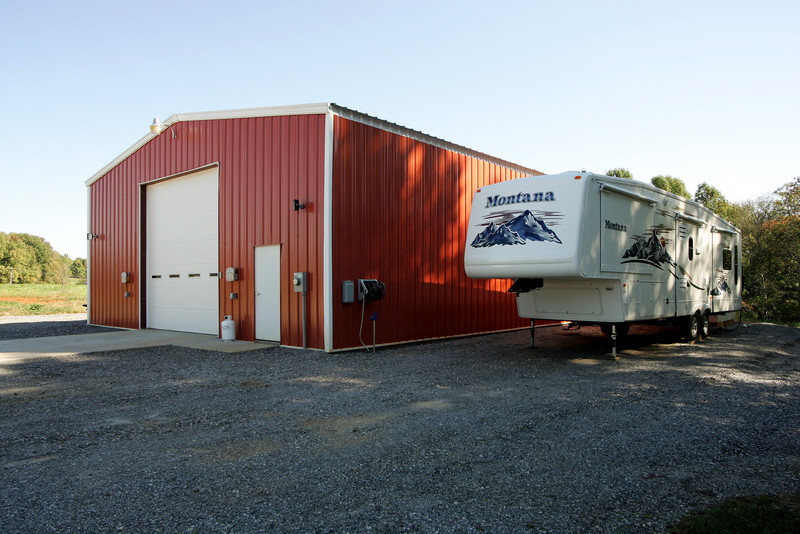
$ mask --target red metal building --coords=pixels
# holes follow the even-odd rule
[[[89,179],[89,323],[126,328],[159,328],[220,335],[220,323],[226,315],[235,320],[238,339],[261,339],[331,351],[358,347],[502,330],[527,326],[517,315],[514,298],[506,293],[508,282],[468,279],[463,270],[463,251],[472,193],[485,184],[541,173],[331,103],[173,115]],[[377,279],[386,285],[382,300],[359,300],[358,279]]]

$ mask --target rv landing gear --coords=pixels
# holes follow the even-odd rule
[[[611,339],[612,360],[617,360],[617,343],[618,337],[626,335],[629,331],[630,325],[629,323],[604,323],[600,325],[601,332]]]
[[[630,327],[630,323],[604,323],[600,325],[600,327],[602,333],[608,336],[612,336],[612,331],[615,327],[617,335],[623,336],[627,334]]]

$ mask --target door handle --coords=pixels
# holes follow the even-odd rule
[[[255,294],[255,296],[260,296],[261,294],[261,293],[256,291]]]

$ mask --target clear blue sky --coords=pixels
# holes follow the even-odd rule
[[[600,173],[617,166],[627,167],[639,181],[664,173],[683,179],[691,193],[705,180],[734,202],[770,193],[800,173],[800,1],[642,1],[398,2],[218,1],[32,2],[7,3],[0,21],[0,114],[3,124],[0,134],[0,231],[32,233],[46,238],[58,252],[86,257],[86,180],[145,134],[152,119],[178,113],[330,101],[548,173],[584,169]]]

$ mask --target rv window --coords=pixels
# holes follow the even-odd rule
[[[693,260],[694,252],[694,241],[692,237],[690,237],[688,241],[689,248],[688,251],[688,257],[690,261]]]
[[[738,266],[739,262],[739,248],[737,244],[734,248],[734,283],[738,288],[739,280],[739,270]]]
[[[725,270],[731,270],[732,266],[732,253],[731,249],[722,249],[722,268]]]

